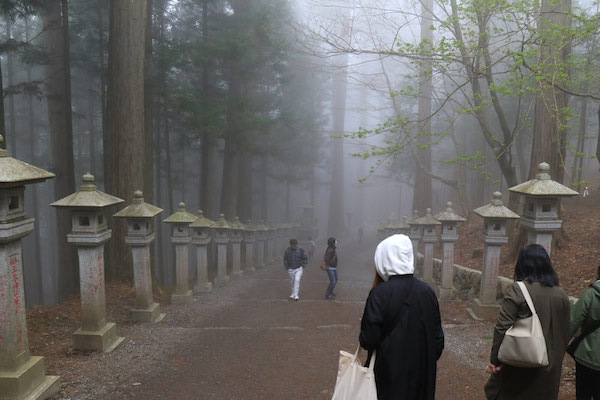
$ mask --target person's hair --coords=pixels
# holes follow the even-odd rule
[[[336,239],[334,237],[330,237],[327,242],[329,247],[333,247],[335,245]]]
[[[298,243],[297,239],[290,239],[289,242],[290,245],[297,245]]]
[[[597,279],[600,280],[600,266],[599,264],[597,271]]]
[[[536,244],[532,244],[522,248],[519,253],[514,272],[514,280],[519,281],[540,282],[543,286],[552,287],[559,285],[558,277],[551,263],[550,258],[543,246]]]

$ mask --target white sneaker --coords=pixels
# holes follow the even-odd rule
[[[288,297],[292,300],[295,298],[293,297],[295,296],[291,295]]]
[[[297,297],[296,295],[294,298],[295,301],[298,301],[299,299],[298,295]]]

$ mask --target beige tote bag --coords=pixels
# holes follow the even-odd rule
[[[340,351],[337,380],[332,400],[377,400],[377,394],[374,374],[373,370],[375,362],[375,354],[374,352],[368,368],[362,366],[358,357],[360,345],[354,355],[344,351]]]
[[[540,321],[529,293],[524,283],[519,280],[518,284],[532,313],[532,317],[517,320],[514,325],[507,330],[499,349],[498,356],[499,361],[507,365],[521,367],[533,368],[546,366],[549,364],[546,344]]]

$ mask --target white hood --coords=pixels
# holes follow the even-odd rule
[[[387,281],[391,275],[402,275],[413,274],[414,270],[413,253],[413,248],[411,240],[405,235],[401,234],[395,234],[380,242],[375,251],[374,259],[376,270],[383,280]]]

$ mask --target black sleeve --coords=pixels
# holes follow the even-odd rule
[[[289,253],[287,249],[286,250],[284,253],[284,255],[283,260],[285,269],[289,269],[290,268],[289,266],[288,253]]]
[[[433,293],[433,300],[435,305],[434,310],[433,318],[434,330],[434,335],[436,355],[436,360],[440,358],[444,348],[444,342],[445,340],[441,322],[441,317],[439,308],[439,304],[436,296]]]
[[[375,349],[380,343],[382,339],[382,333],[384,326],[384,320],[382,303],[381,298],[381,294],[373,288],[371,291],[367,299],[361,323],[361,329],[359,339],[360,345],[365,349],[371,351]]]
[[[306,267],[307,263],[308,263],[308,259],[307,254],[303,248],[301,250],[301,264],[302,268]]]

